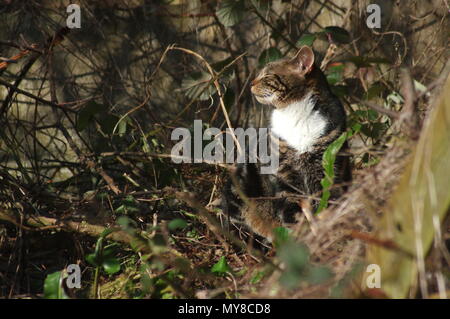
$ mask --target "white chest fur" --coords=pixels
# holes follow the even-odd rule
[[[308,152],[316,142],[324,133],[327,123],[325,119],[318,111],[314,111],[315,101],[309,93],[303,100],[295,102],[283,109],[276,109],[272,112],[271,123],[273,133],[287,142],[290,146],[294,148],[300,153]]]

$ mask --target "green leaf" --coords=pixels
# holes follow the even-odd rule
[[[367,112],[369,121],[373,121],[371,122],[378,120],[379,115],[377,111],[370,109],[368,109]]]
[[[44,298],[49,299],[68,299],[68,296],[65,294],[63,289],[61,285],[61,280],[62,272],[58,271],[48,275],[47,276],[44,282]]]
[[[305,34],[297,41],[296,45],[300,47],[303,46],[312,46],[317,37],[315,34]]]
[[[142,151],[145,153],[149,153],[151,152],[151,148],[146,138],[144,137],[141,138],[142,146]]]
[[[332,38],[332,40],[338,43],[345,44],[347,44],[351,42],[351,38],[349,33],[345,29],[335,26],[329,26],[324,29],[324,33]]]
[[[373,136],[372,135],[372,133],[371,126],[368,124],[363,124],[361,127],[361,132],[365,135],[369,137]]]
[[[293,289],[297,287],[297,286],[300,282],[302,278],[300,272],[294,271],[284,271],[281,275],[279,280],[281,285],[288,289]]]
[[[321,284],[330,279],[333,277],[333,274],[329,268],[324,266],[310,266],[306,275],[305,280],[311,284],[318,285],[316,284]]]
[[[342,81],[344,68],[344,64],[340,63],[335,63],[333,64],[327,68],[327,80],[330,85],[334,85],[337,83]]]
[[[96,267],[102,267],[109,274],[113,274],[120,271],[120,264],[115,255],[115,249],[118,245],[117,242],[104,247],[105,238],[115,230],[108,228],[103,231],[98,239],[96,244],[94,253],[90,254],[85,257],[87,262]]]
[[[303,269],[308,263],[309,257],[309,252],[307,247],[303,244],[298,243],[293,241],[289,241],[285,243],[278,249],[277,254],[279,256],[280,260],[284,262],[289,270],[299,271]]]
[[[251,0],[252,3],[255,8],[262,14],[267,14],[267,11],[270,10],[272,1],[270,0]]]
[[[110,234],[116,231],[117,230],[115,230],[111,228],[106,228],[100,235],[100,237],[106,237]]]
[[[289,240],[289,229],[288,229],[284,227],[278,227],[274,229],[274,246],[277,248],[284,244],[285,243]]]
[[[375,140],[380,138],[383,134],[386,131],[387,127],[386,123],[383,123],[377,122],[372,124],[371,131],[369,136]]]
[[[343,132],[341,136],[331,143],[327,148],[323,155],[322,161],[322,165],[324,169],[324,177],[321,181],[322,189],[323,190],[321,199],[319,205],[317,209],[316,214],[320,213],[321,210],[328,207],[328,200],[331,194],[330,189],[333,183],[335,175],[334,172],[334,165],[336,158],[337,154],[349,136],[347,132]]]
[[[102,258],[104,259],[108,259],[115,256],[116,253],[117,243],[114,243],[105,247],[104,248],[102,254]]]
[[[103,246],[104,237],[100,236],[97,241],[96,243],[95,252],[94,250],[95,257],[97,261],[100,260],[102,254]]]
[[[359,133],[361,129],[362,125],[359,123],[355,123],[351,128],[353,132],[353,135]]]
[[[245,12],[245,1],[241,0],[225,0],[221,2],[220,7],[216,10],[216,14],[219,20],[225,27],[229,27],[233,26],[242,20]]]
[[[139,209],[136,201],[132,195],[129,195],[120,201],[122,205],[115,209],[115,213],[120,214],[126,214],[131,212],[135,212],[139,211]]]
[[[119,124],[118,129],[118,133],[121,137],[122,136],[126,133],[127,127],[127,122],[126,120],[122,120]]]
[[[182,90],[184,90],[187,97],[191,99],[208,100],[212,95],[216,93],[216,88],[213,84],[211,74],[206,72],[193,72],[185,77],[182,81],[181,86]],[[212,69],[219,74],[219,80],[222,84],[226,84],[230,82],[234,76],[234,70],[232,62],[233,62],[232,56],[211,65]]]
[[[185,220],[178,218],[169,222],[168,227],[171,230],[182,229],[186,227],[187,227],[187,222]]]
[[[370,87],[365,95],[365,99],[370,100],[380,95],[384,92],[385,88],[385,87],[382,83],[376,82]]]
[[[121,265],[120,267],[120,263],[118,259],[114,257],[111,257],[104,260],[103,261],[102,266],[106,273],[110,275],[114,274],[120,271]]]
[[[186,96],[191,99],[208,100],[216,91],[215,86],[211,84],[212,79],[211,74],[204,72],[194,72],[187,76],[182,80],[181,87],[185,92]]]
[[[274,46],[263,51],[260,55],[258,59],[258,62],[259,68],[263,68],[267,63],[278,60],[278,59],[282,58],[282,53],[276,48]]]
[[[228,264],[225,258],[225,256],[222,256],[216,264],[215,263],[211,269],[211,272],[220,275],[222,275],[228,272],[231,272],[231,269]]]
[[[97,261],[96,254],[94,253],[93,253],[86,255],[86,257],[85,258],[88,263],[95,267],[99,267],[100,265],[101,264]]]
[[[344,85],[333,85],[329,88],[331,88],[332,93],[341,98],[342,98],[349,95],[349,90],[348,86]]]
[[[256,271],[252,277],[249,282],[251,283],[249,284],[256,284],[260,282],[264,277],[265,275],[264,271]]]
[[[285,263],[286,269],[282,274],[280,278],[280,283],[288,289],[295,288],[299,283],[302,279],[304,273],[308,266],[309,257],[309,253],[308,248],[304,245],[293,241],[289,241],[284,244],[278,249],[277,254],[281,261]]]
[[[211,67],[218,73],[220,73],[220,79],[223,81],[227,82],[231,80],[233,78],[234,74],[233,64],[230,64],[233,62],[234,58],[233,57],[229,57],[225,59],[211,64]]]
[[[134,236],[136,232],[137,225],[135,221],[125,216],[121,216],[117,219],[117,223],[121,228],[124,231],[128,234]]]

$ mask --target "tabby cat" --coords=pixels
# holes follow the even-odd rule
[[[346,115],[343,107],[339,100],[331,91],[325,76],[315,64],[315,56],[311,48],[303,46],[293,58],[286,58],[267,64],[251,84],[251,92],[259,103],[272,106],[271,121],[271,133],[280,139],[279,167],[275,175],[261,175],[257,164],[248,163],[239,165],[234,174],[226,184],[222,204],[224,212],[241,221],[255,233],[271,241],[273,237],[273,229],[279,226],[288,226],[296,222],[296,215],[308,208],[312,213],[317,207],[322,188],[321,181],[324,176],[322,164],[322,156],[327,147],[346,130]],[[349,158],[339,154],[335,163],[335,183],[339,184],[350,180]],[[338,196],[342,189],[335,188],[332,197]]]

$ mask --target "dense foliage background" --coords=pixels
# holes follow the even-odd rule
[[[269,109],[256,103],[249,91],[249,83],[261,67],[269,61],[293,54],[302,45],[312,46],[334,92],[342,99],[347,112],[355,185],[343,202],[352,205],[340,206],[339,213],[362,202],[354,214],[381,215],[387,204],[424,131],[420,129],[435,107],[449,71],[449,7],[447,1],[282,0],[106,1],[81,1],[81,29],[65,29],[69,1],[0,1],[0,113],[0,297],[162,298],[310,297],[380,296],[389,297],[448,296],[449,282],[448,228],[444,217],[448,207],[448,193],[438,194],[437,222],[408,224],[410,229],[432,236],[411,251],[387,231],[395,221],[372,222],[379,235],[353,234],[353,241],[392,251],[397,255],[414,255],[404,267],[419,271],[401,292],[389,288],[375,292],[362,288],[360,276],[366,262],[359,248],[344,251],[345,266],[314,262],[322,243],[317,237],[296,236],[280,230],[275,250],[252,248],[247,237],[236,231],[233,237],[219,225],[227,220],[214,205],[227,172],[223,166],[207,164],[174,164],[170,159],[172,129],[179,127],[193,128],[194,119],[202,119],[204,127],[266,127]],[[82,270],[82,289],[62,289],[59,280],[69,264],[79,264]],[[381,9],[381,28],[371,29],[366,25],[368,3],[377,3]],[[318,214],[316,232],[330,233],[320,224],[331,210]],[[447,167],[434,177],[447,177],[450,171]],[[299,234],[312,231],[306,222]],[[447,134],[438,145],[450,145]],[[433,238],[436,252],[428,252]],[[442,152],[440,158],[448,161],[448,153]],[[429,216],[424,208],[420,216]]]

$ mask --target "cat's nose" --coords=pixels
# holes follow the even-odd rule
[[[251,86],[255,86],[259,81],[258,79],[255,79],[251,81]]]

